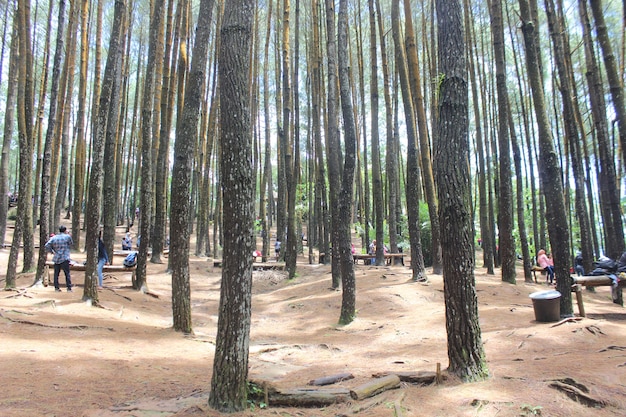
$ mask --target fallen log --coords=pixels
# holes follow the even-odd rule
[[[399,377],[400,381],[415,384],[424,384],[422,385],[430,384],[437,381],[437,373],[428,371],[400,372],[382,372],[371,375],[376,378],[379,378],[390,375],[396,375]],[[440,377],[443,381],[448,377],[444,374],[440,373]]]
[[[268,390],[267,395],[267,400],[268,406],[314,407],[323,407],[338,403],[343,403],[348,401],[350,397],[350,391],[346,388],[323,389],[307,388],[295,388],[286,390]]]
[[[355,400],[361,400],[373,396],[390,389],[400,388],[400,378],[395,374],[391,374],[368,382],[360,386],[350,390],[350,397]]]
[[[308,385],[319,386],[330,385],[339,382],[352,379],[355,377],[350,373],[341,373],[339,374],[318,378],[308,382]]]

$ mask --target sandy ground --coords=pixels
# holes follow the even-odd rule
[[[103,309],[81,302],[83,275],[74,272],[73,279],[77,286],[74,293],[55,293],[53,287],[31,287],[33,274],[20,274],[17,291],[0,293],[0,416],[85,416],[89,417],[154,416],[220,416],[207,405],[215,341],[221,271],[213,266],[212,259],[192,257],[190,261],[194,336],[185,336],[172,330],[170,278],[165,264],[149,264],[148,287],[158,298],[131,290],[129,274],[107,275],[100,297]],[[540,284],[524,284],[521,269],[517,286],[500,282],[499,270],[491,277],[480,267],[476,272],[481,329],[491,377],[483,382],[464,384],[451,378],[439,385],[420,386],[402,382],[401,387],[365,400],[347,402],[323,408],[253,407],[234,416],[530,416],[626,416],[626,310],[612,303],[609,288],[599,288],[596,293],[584,292],[587,318],[553,327],[555,323],[537,323],[529,293],[549,288]],[[334,386],[351,389],[372,380],[372,374],[387,371],[435,371],[438,363],[448,366],[442,276],[430,275],[428,284],[412,283],[408,267],[356,266],[358,318],[348,326],[337,326],[342,293],[330,289],[330,267],[306,264],[302,257],[297,278],[289,283],[280,271],[254,272],[249,378],[267,381],[282,389],[305,387],[311,379],[347,372],[355,376]],[[595,406],[586,405],[553,387],[560,384],[597,402]],[[3,288],[9,249],[0,249],[0,284]]]

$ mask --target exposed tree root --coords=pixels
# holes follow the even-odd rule
[[[564,378],[566,379],[555,380],[550,382],[549,386],[566,394],[570,398],[579,403],[591,408],[602,408],[607,405],[606,401],[595,398],[588,394],[589,390],[585,385],[581,384],[570,378]]]

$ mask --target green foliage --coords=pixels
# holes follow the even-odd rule
[[[8,220],[14,221],[17,220],[17,208],[15,207],[10,209],[9,210],[7,216]]]
[[[433,261],[432,250],[432,234],[431,223],[429,215],[428,206],[426,202],[422,201],[421,200],[419,209],[420,231],[421,238],[422,250],[424,261],[425,266],[431,266]],[[408,235],[408,229],[407,232]]]
[[[249,407],[253,412],[257,407],[261,409],[267,408],[267,404],[265,401],[265,392],[263,387],[249,380],[247,383],[248,394],[247,402]]]

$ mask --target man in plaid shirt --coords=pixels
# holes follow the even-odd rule
[[[65,275],[67,291],[72,293],[72,286],[70,274],[70,250],[73,245],[73,241],[70,235],[66,233],[66,227],[62,225],[59,228],[59,234],[52,237],[45,245],[46,251],[53,253],[54,271],[54,285],[57,292],[61,291],[59,287],[59,276],[60,270],[63,270]]]

